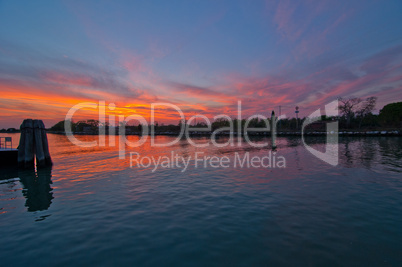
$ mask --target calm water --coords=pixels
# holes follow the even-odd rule
[[[153,165],[146,168],[130,167],[129,157],[118,160],[118,148],[80,148],[72,145],[63,135],[48,135],[54,167],[35,173],[27,171],[14,173],[1,170],[0,191],[1,266],[26,265],[167,265],[275,265],[319,265],[402,266],[402,138],[340,138],[340,164],[334,168],[314,157],[302,146],[299,139],[279,138],[277,155],[282,155],[286,160],[286,168],[206,168],[196,167],[193,160],[185,172],[180,168],[159,169],[152,173]],[[172,152],[188,158],[199,152],[209,156],[227,157],[232,161],[237,155],[265,156],[271,149],[256,149],[249,146],[219,148],[211,147],[196,149],[183,140],[173,147],[152,149],[148,141],[138,149],[126,148],[127,152],[134,151],[144,156],[168,156]],[[309,143],[316,149],[324,149],[323,138],[309,138]],[[98,136],[80,136],[85,140],[97,140]],[[171,137],[158,137],[158,141],[167,142]],[[13,134],[14,142],[18,142],[19,134]],[[200,138],[197,143],[207,142],[206,138]]]

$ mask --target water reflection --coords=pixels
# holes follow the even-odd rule
[[[44,168],[36,170],[28,170],[18,171],[19,178],[23,186],[23,190],[22,192],[26,200],[25,206],[27,207],[29,212],[39,211],[46,210],[50,207],[53,198],[51,174],[52,167]]]
[[[2,165],[0,175],[0,180],[5,180],[15,178],[19,177],[18,176],[18,170],[17,166],[14,166],[4,167]]]
[[[386,170],[396,172],[402,172],[402,139],[400,138],[345,138],[340,140],[339,149],[339,154],[340,164],[348,168],[359,167],[363,167],[367,169],[378,168],[378,165],[385,167]]]

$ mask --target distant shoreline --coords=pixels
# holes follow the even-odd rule
[[[340,136],[365,136],[369,137],[388,136],[402,137],[402,131],[398,130],[386,131],[344,131],[334,132],[322,132],[316,131],[304,132],[304,136],[318,136],[333,135],[337,134]],[[276,135],[279,136],[301,136],[301,132],[293,131],[278,131]],[[272,133],[268,132],[264,132],[260,133],[255,132],[251,132],[246,135],[254,137],[270,137]],[[211,136],[213,132],[190,132],[189,135],[193,137],[198,136],[200,137],[205,136]],[[177,136],[180,134],[176,132],[155,132],[154,136]],[[82,132],[74,132],[74,135],[99,135],[98,133]],[[124,135],[129,136],[133,135],[137,136],[141,136],[143,134],[136,132],[132,133],[127,133]],[[228,136],[231,134],[228,132],[221,132],[215,135],[218,136]],[[48,133],[65,135],[65,132],[47,131]],[[234,132],[233,135],[238,136],[237,132]],[[113,135],[120,135],[118,134],[110,134]],[[240,134],[243,136],[245,134]]]
[[[304,136],[322,136],[336,134],[340,136],[369,136],[367,137],[376,136],[394,136],[398,137],[402,136],[402,130],[372,130],[368,131],[354,130],[341,130],[337,132],[313,131],[312,130],[304,132]],[[279,136],[301,136],[301,131],[278,131],[276,135]],[[270,137],[272,133],[268,132],[250,132],[246,135],[254,137]],[[177,136],[181,133],[177,132],[155,132],[154,136]],[[213,132],[190,132],[189,136],[211,136]],[[74,135],[99,135],[99,133],[95,132],[74,132]],[[60,131],[53,131],[47,130],[47,133],[57,134],[61,135],[65,135],[67,133]],[[125,136],[133,135],[140,136],[143,135],[139,132],[126,132]],[[15,131],[0,131],[0,133],[12,134],[13,133],[20,133],[20,129]],[[228,136],[231,134],[228,132],[220,132],[215,136]],[[109,135],[120,135],[117,133],[112,133]],[[238,136],[237,132],[234,132],[233,135]],[[244,136],[244,132],[240,135]]]

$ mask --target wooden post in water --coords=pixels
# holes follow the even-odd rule
[[[25,151],[24,164],[24,168],[27,169],[34,168],[34,144],[33,127],[33,123],[32,119],[26,119],[28,120],[24,120],[23,125],[24,123],[25,139]]]
[[[34,138],[35,149],[36,159],[36,163],[38,167],[43,167],[46,165],[44,152],[43,148],[42,137],[42,130],[41,132],[42,125],[39,120],[33,120]]]
[[[20,131],[21,131],[20,135],[20,139],[18,149],[18,167],[20,167],[24,168],[25,162],[25,130],[24,128],[25,124],[25,120],[24,120],[20,127]]]
[[[30,169],[34,168],[34,157],[36,154],[37,166],[39,167],[43,167],[51,165],[52,163],[49,151],[48,143],[45,128],[42,120],[37,120],[27,119],[20,125],[21,133],[20,140],[18,150],[18,164],[20,168]]]
[[[48,141],[45,126],[42,120],[39,120],[39,122],[41,126],[41,135],[43,147],[44,155],[46,164],[44,165],[48,166],[52,165],[52,162],[49,150]]]
[[[275,149],[276,147],[276,124],[275,113],[276,112],[272,111],[271,118],[271,134],[272,144],[272,148]]]

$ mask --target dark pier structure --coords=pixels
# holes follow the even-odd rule
[[[3,169],[3,167],[7,168],[11,166],[17,166],[18,150],[14,148],[12,148],[12,138],[10,137],[0,137],[0,165]]]
[[[36,164],[38,168],[46,167],[52,165],[52,161],[50,156],[47,136],[44,124],[42,120],[25,119],[20,127],[21,131],[19,145],[17,149],[12,147],[12,137],[0,137],[0,165],[2,169],[6,168],[16,168],[18,165],[18,169],[35,169],[35,157],[36,159]]]
[[[18,167],[18,169],[35,169],[35,158],[36,160],[36,166],[39,168],[50,166],[52,165],[52,160],[50,156],[45,126],[42,120],[25,119],[22,123],[20,128],[21,130],[20,140],[18,148],[12,148],[12,137],[0,137],[0,166],[4,169],[14,169]]]

